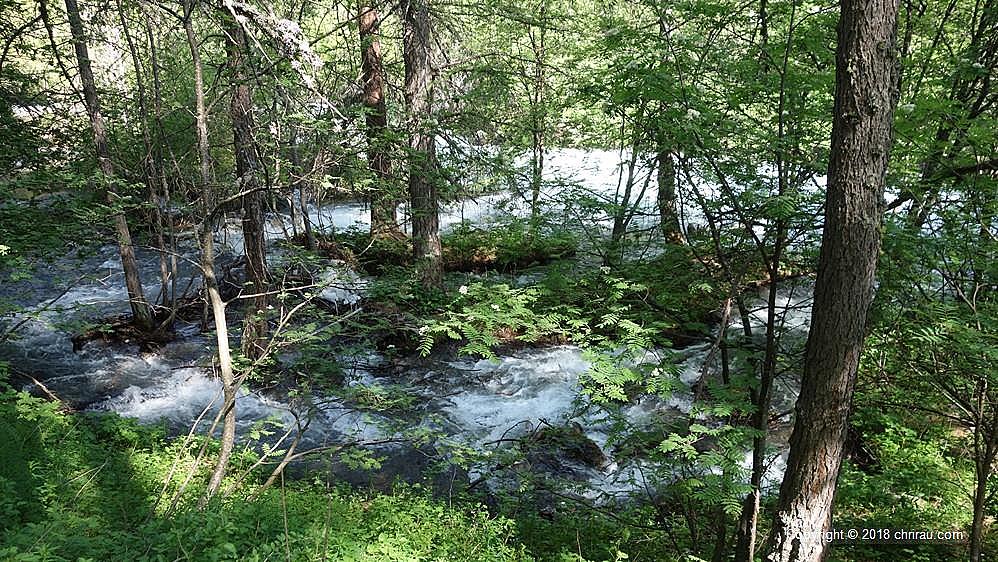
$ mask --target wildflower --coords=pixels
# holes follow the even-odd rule
[[[493,304],[495,303],[491,304],[491,308],[495,311],[499,311],[500,310],[500,306],[497,304]]]
[[[468,293],[469,289],[468,288],[466,285],[463,285],[459,287],[459,293],[463,295],[469,294]]]

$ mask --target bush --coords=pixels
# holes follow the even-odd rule
[[[442,239],[444,264],[446,269],[453,271],[477,271],[495,270],[509,272],[547,263],[574,255],[579,244],[571,233],[542,222],[534,224],[524,220],[515,219],[508,222],[482,227],[473,226],[467,221],[455,226],[450,233],[444,235]]]

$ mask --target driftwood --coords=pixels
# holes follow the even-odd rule
[[[74,353],[80,353],[89,342],[98,341],[108,344],[133,343],[138,345],[142,352],[151,351],[173,340],[176,335],[170,330],[165,329],[149,333],[144,332],[136,327],[128,315],[107,318],[94,327],[74,335],[71,338]]]

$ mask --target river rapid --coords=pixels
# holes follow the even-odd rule
[[[384,460],[382,469],[364,471],[336,462],[324,465],[353,483],[382,485],[394,478],[419,481],[422,470],[441,461],[451,482],[482,483],[495,489],[510,484],[500,472],[502,451],[548,427],[572,427],[591,454],[581,456],[559,451],[555,462],[534,459],[534,468],[570,482],[577,494],[603,503],[654,487],[663,474],[640,458],[618,458],[611,437],[621,424],[634,428],[648,427],[657,421],[691,415],[694,383],[717,366],[710,340],[681,349],[648,351],[649,362],[667,358],[678,365],[679,388],[671,397],[641,396],[625,407],[608,410],[591,403],[581,391],[580,378],[590,367],[584,352],[575,346],[518,349],[488,361],[442,353],[423,360],[393,361],[370,349],[339,358],[346,369],[344,385],[399,389],[414,398],[404,411],[376,412],[340,395],[297,397],[284,390],[244,387],[236,402],[240,441],[250,440],[264,424],[273,431],[269,443],[307,424],[299,450],[357,442],[378,442],[369,449]],[[177,338],[150,351],[133,342],[91,342],[75,351],[71,337],[90,322],[129,311],[116,247],[107,245],[91,256],[70,256],[37,266],[37,279],[2,286],[0,295],[22,306],[20,313],[0,320],[0,332],[17,326],[8,342],[0,344],[0,359],[35,379],[24,387],[38,394],[41,387],[80,411],[114,412],[147,423],[165,423],[172,434],[185,434],[198,419],[198,431],[205,431],[221,403],[221,387],[210,367],[215,341],[194,322],[177,321]],[[549,155],[549,173],[576,179],[582,186],[606,192],[618,183],[618,154],[610,152],[562,150]],[[445,205],[441,212],[442,229],[463,221],[485,224],[499,212],[528,213],[523,202],[502,194]],[[369,281],[340,263],[329,263],[321,297],[343,311],[363,314],[363,295]],[[310,208],[310,220],[321,230],[367,226],[368,210],[357,202]],[[800,342],[807,329],[809,291],[780,289],[779,301],[787,327],[799,336],[787,340]],[[216,233],[223,264],[242,253],[242,241],[237,222],[227,222]],[[157,257],[150,251],[139,251],[146,294],[154,297],[159,290]],[[790,411],[797,387],[791,376],[778,382],[774,397],[773,412]],[[775,448],[767,480],[777,483],[782,475],[786,427],[774,432]],[[288,216],[270,215],[266,236],[273,247],[290,228]],[[179,250],[186,260],[198,259],[193,236],[178,236]],[[181,267],[180,287],[200,284],[192,265]],[[465,448],[477,457],[468,466],[458,467],[457,458]],[[753,311],[750,321],[762,332],[765,309]],[[412,444],[415,435],[433,434],[431,441]],[[764,307],[767,288],[752,303]],[[281,260],[281,249],[274,246],[270,259]],[[649,190],[645,199],[654,201],[655,194]]]

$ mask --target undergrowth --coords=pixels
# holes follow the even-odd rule
[[[515,541],[511,521],[492,517],[475,504],[452,506],[433,500],[422,488],[398,487],[392,495],[371,495],[338,487],[320,479],[287,482],[251,498],[258,485],[246,482],[225,499],[215,501],[202,511],[196,508],[197,491],[204,489],[207,468],[199,469],[174,510],[168,512],[169,498],[178,485],[169,485],[163,501],[156,501],[172,465],[178,461],[178,474],[185,474],[193,462],[192,453],[165,437],[163,430],[110,415],[64,414],[57,405],[5,387],[0,394],[0,521],[0,560],[22,561],[105,560],[137,561],[210,560],[323,560],[390,561],[430,560],[509,561],[531,559]],[[252,459],[240,457],[229,472],[238,475]]]

